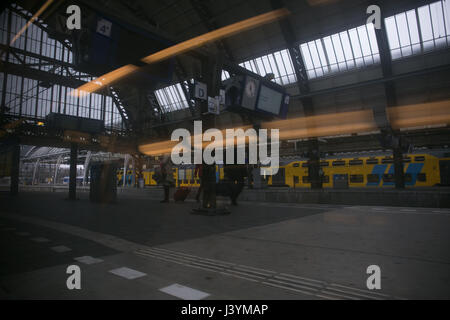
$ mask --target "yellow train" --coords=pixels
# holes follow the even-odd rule
[[[393,157],[385,154],[373,156],[363,156],[338,158],[334,157],[321,160],[323,188],[331,188],[335,186],[336,181],[346,181],[349,187],[394,187],[394,168]],[[430,154],[409,154],[404,156],[405,186],[426,187],[441,185],[450,185],[450,157],[443,157]],[[277,174],[273,176],[267,174],[266,181],[269,186],[282,186],[294,188],[310,188],[310,183],[308,173],[308,160],[303,160],[285,162],[281,164]],[[195,165],[174,167],[173,173],[176,186],[198,187],[200,182],[199,178],[195,176]],[[158,185],[153,178],[154,170],[144,170],[143,175],[146,186]],[[216,165],[216,180],[220,182],[224,177],[223,165]],[[126,185],[134,184],[131,170],[128,170],[126,177]],[[118,175],[119,185],[122,178],[123,170],[119,170]],[[267,168],[268,172],[272,168]]]
[[[377,156],[366,156],[350,158],[333,158],[321,160],[320,165],[323,173],[322,176],[323,187],[330,188],[334,186],[337,181],[346,181],[349,187],[385,187],[394,186],[394,163],[392,156],[381,155]],[[405,156],[403,160],[404,166],[405,182],[406,186],[424,187],[445,184],[449,183],[449,174],[448,165],[450,162],[450,158],[440,158],[436,156],[428,154],[412,154]],[[283,183],[290,187],[310,187],[310,183],[308,173],[308,163],[305,159],[304,161],[294,161],[280,167],[278,174],[268,178],[268,184],[273,185]]]

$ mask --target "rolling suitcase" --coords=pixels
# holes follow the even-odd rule
[[[177,202],[181,201],[181,202],[185,200],[190,192],[190,189],[185,187],[179,187],[174,194],[174,200]]]

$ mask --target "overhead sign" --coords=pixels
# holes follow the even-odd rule
[[[259,90],[260,81],[251,77],[247,76],[244,88],[243,96],[241,105],[245,108],[250,110],[254,110],[255,108],[256,103],[257,99],[257,95]]]
[[[97,27],[96,32],[108,37],[111,37],[112,24],[110,21],[103,19],[99,19],[97,22]]]
[[[208,112],[214,114],[219,115],[220,113],[219,105],[220,97],[218,96],[216,97],[208,97]]]
[[[225,90],[221,89],[220,91],[219,102],[220,105],[225,105]]]
[[[204,83],[200,82],[196,82],[195,84],[194,97],[198,99],[207,100],[207,85]]]

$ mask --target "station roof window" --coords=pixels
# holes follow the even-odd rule
[[[221,79],[223,81],[224,81],[230,78],[230,75],[228,71],[222,70]]]
[[[301,44],[300,47],[308,78],[312,79],[332,74],[379,63],[380,59],[377,41],[373,23],[365,25]]]
[[[287,49],[275,52],[240,63],[239,65],[263,77],[267,74],[272,73],[274,74],[274,79],[273,81],[281,85],[285,85],[290,84],[296,82],[296,77],[292,61],[289,53]]]
[[[179,82],[177,84],[166,87],[155,91],[155,95],[161,108],[166,112],[173,112],[173,111],[185,109],[189,107],[188,103],[181,86]]]
[[[449,46],[450,34],[450,0],[442,0],[386,18],[385,22],[388,39],[392,57],[393,60],[399,59],[416,54],[424,53]]]

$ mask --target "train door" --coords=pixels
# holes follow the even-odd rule
[[[441,160],[439,161],[440,175],[440,184],[442,185],[449,186],[450,184],[450,160]]]
[[[286,186],[285,173],[285,168],[279,168],[279,169],[276,175],[272,175],[272,186]]]
[[[338,189],[347,189],[349,186],[348,178],[348,174],[334,174],[333,177],[333,188]]]

